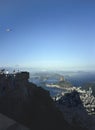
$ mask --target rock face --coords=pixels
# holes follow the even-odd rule
[[[56,103],[60,110],[64,113],[64,117],[66,121],[70,124],[74,125],[74,126],[82,128],[86,128],[88,130],[95,130],[95,115],[93,115],[93,111],[95,111],[94,109],[95,107],[95,98],[91,93],[91,89],[88,91],[84,91],[83,89],[83,91],[78,88],[79,89],[74,90],[71,92],[66,93],[57,100]]]
[[[11,118],[29,128],[32,130],[74,130],[74,128],[65,121],[64,118],[63,114],[60,112],[51,98],[48,91],[44,90],[41,88],[36,86],[35,84],[31,83],[28,82],[29,74],[30,73],[25,72],[21,72],[14,75],[15,74],[0,74],[0,112]],[[15,127],[16,126],[13,126],[13,130]],[[10,129],[12,129],[11,127]]]
[[[59,104],[63,104],[64,106],[72,108],[70,107],[78,107],[81,103],[82,105],[82,102],[79,96],[79,93],[76,91],[71,92],[73,93],[66,93],[65,96],[63,96],[58,100]]]

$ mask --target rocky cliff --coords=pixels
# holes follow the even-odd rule
[[[31,83],[28,82],[29,74],[28,72],[19,72],[21,73],[11,74],[0,74],[0,112],[11,118],[29,128],[32,130],[70,130],[74,130],[74,127],[66,122],[63,115],[61,111],[59,111],[54,102],[51,98],[48,91],[44,90],[41,88],[36,86],[35,84]]]
[[[86,130],[95,130],[95,98],[92,94],[92,90],[90,88],[89,91],[82,90],[79,88],[74,88],[70,93],[70,90],[62,95],[61,96],[56,102],[56,104],[60,110],[64,113],[64,117],[67,122],[72,125],[83,128],[86,128]]]

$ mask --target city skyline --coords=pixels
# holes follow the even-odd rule
[[[0,61],[0,66],[17,67],[17,66],[22,67],[33,68],[50,69],[60,70],[58,69],[67,70],[95,70],[95,62],[94,58],[95,52],[95,35],[94,37],[95,31],[95,2],[92,0],[85,1],[85,0],[44,0],[16,0],[18,1],[13,0],[5,1],[0,1]]]

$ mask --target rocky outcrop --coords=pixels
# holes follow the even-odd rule
[[[31,83],[28,82],[29,73],[25,72],[20,72],[22,73],[12,74],[0,74],[0,112],[11,118],[29,128],[32,130],[74,130],[74,127],[73,127],[64,120],[64,117],[61,111],[60,112],[51,98],[48,91],[36,86],[35,84]],[[16,126],[13,126],[13,130],[15,127]]]
[[[77,126],[75,127],[86,128],[88,130],[95,130],[95,115],[93,115],[93,112],[95,112],[94,107],[95,109],[95,98],[91,93],[91,89],[88,91],[82,90],[79,88],[74,89],[73,91],[65,93],[64,93],[63,97],[61,94],[61,96],[56,102],[56,104],[60,110],[64,113],[64,117],[67,122],[72,125]]]

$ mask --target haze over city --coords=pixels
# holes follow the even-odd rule
[[[4,0],[0,2],[0,67],[6,66],[11,67],[16,67],[18,66],[23,67],[42,68],[51,69],[74,70],[95,70],[95,62],[94,58],[95,52],[95,35],[94,37],[95,31],[95,1],[91,0],[54,0]]]

